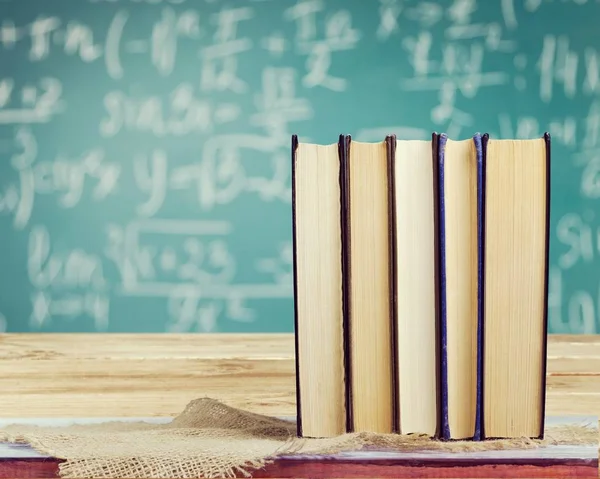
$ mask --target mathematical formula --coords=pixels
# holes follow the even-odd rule
[[[245,322],[253,320],[254,311],[244,303],[250,299],[289,298],[291,293],[292,260],[290,243],[284,243],[276,257],[258,259],[254,267],[265,283],[241,283],[236,280],[236,259],[231,251],[232,225],[223,221],[144,220],[131,223],[124,228],[108,224],[106,232],[106,247],[101,254],[91,253],[80,247],[54,247],[48,229],[37,224],[30,229],[28,244],[27,269],[29,281],[32,287],[30,324],[39,327],[51,322],[53,317],[71,317],[86,316],[92,318],[97,330],[106,330],[109,322],[111,296],[165,297],[168,301],[168,311],[171,316],[171,327],[174,331],[192,323],[206,330],[213,330],[218,313],[226,313],[230,320]],[[117,281],[110,282],[105,273],[112,264],[118,271]],[[208,328],[207,315],[212,317],[212,328]]]

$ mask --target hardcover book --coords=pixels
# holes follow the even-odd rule
[[[440,231],[440,242],[441,272],[440,276],[441,302],[440,326],[441,356],[441,377],[442,439],[480,439],[482,352],[481,338],[483,313],[481,306],[482,290],[482,228],[483,200],[481,178],[483,164],[481,135],[477,134],[467,140],[451,140],[443,133],[439,138]]]
[[[395,420],[394,384],[393,329],[392,317],[393,299],[391,292],[393,266],[391,260],[391,235],[392,221],[389,202],[390,169],[392,138],[376,143],[356,142],[346,135],[344,161],[344,211],[346,215],[343,234],[345,270],[344,275],[346,296],[347,360],[348,431],[386,433],[393,432]]]
[[[547,132],[543,138],[522,140],[497,140],[485,137],[483,145],[485,171],[484,297],[483,388],[483,433],[486,438],[521,437],[542,438],[544,430],[546,377],[550,195],[550,136]]]
[[[297,423],[298,435],[308,437],[332,437],[346,432],[346,412],[344,346],[344,313],[342,263],[342,159],[340,155],[344,148],[344,139],[341,135],[338,144],[324,145],[300,143],[294,134],[292,141],[292,187],[294,303]]]
[[[391,195],[390,203],[392,222],[392,294],[393,298],[392,321],[395,326],[394,339],[396,378],[396,387],[397,431],[404,434],[415,433],[433,436],[439,433],[440,398],[439,379],[439,307],[438,196],[437,153],[438,135],[434,132],[430,140],[398,140],[393,135],[391,161],[390,187]]]

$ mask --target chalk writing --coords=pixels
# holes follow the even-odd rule
[[[13,20],[7,19],[0,22],[0,49],[13,50],[18,43],[25,41],[29,43],[28,58],[31,62],[42,62],[53,58],[53,54],[61,52],[68,57],[76,58],[85,63],[93,63],[103,58],[108,75],[115,80],[124,77],[122,54],[147,54],[152,64],[160,75],[167,76],[173,72],[178,54],[178,45],[185,40],[196,41],[201,38],[200,20],[198,12],[190,9],[178,13],[172,6],[184,4],[184,1],[165,1],[166,6],[159,12],[158,17],[145,38],[130,38],[126,35],[125,28],[130,22],[130,13],[124,9],[117,10],[109,24],[107,29],[94,31],[94,27],[76,20],[64,21],[58,16],[39,16],[30,23],[17,26]],[[106,30],[105,40],[100,40]],[[150,0],[146,3],[161,3]]]
[[[35,291],[31,296],[32,311],[30,317],[29,324],[31,328],[35,330],[47,326],[51,326],[54,320],[68,318],[73,318],[92,317],[95,331],[107,331],[109,324],[110,302],[108,295],[104,293],[90,292],[77,294],[69,293],[65,295],[51,295],[43,291]]]
[[[251,125],[263,128],[269,136],[272,144],[287,147],[291,133],[288,129],[288,123],[309,120],[314,117],[313,107],[307,99],[296,95],[298,78],[296,71],[292,68],[265,67],[262,72],[262,89],[257,95],[257,112],[250,116]]]
[[[108,138],[113,137],[122,132],[136,131],[149,133],[157,137],[161,137],[169,135],[180,136],[196,133],[206,133],[212,131],[217,125],[234,121],[240,116],[240,108],[234,103],[211,104],[210,100],[200,97],[191,83],[183,83],[174,88],[166,100],[162,95],[155,95],[142,98],[134,98],[121,91],[112,91],[107,93],[104,98],[104,105],[107,113],[100,122],[99,131],[102,136]]]
[[[558,267],[552,266],[549,268],[548,283],[548,329],[559,333],[563,333],[567,330],[564,321],[563,323],[562,307],[563,293],[562,272]]]
[[[65,103],[62,98],[63,93],[61,80],[50,77],[43,77],[35,83],[23,85],[18,90],[14,80],[10,78],[0,79],[0,124],[14,124],[47,123],[56,115],[64,111]]]
[[[53,317],[78,317],[86,315],[93,319],[97,330],[104,330],[108,327],[109,311],[109,298],[105,292],[107,284],[104,274],[101,258],[78,248],[61,251],[53,250],[49,233],[43,226],[36,225],[31,228],[29,236],[27,266],[28,278],[34,289],[31,296],[32,311],[29,324],[36,329],[52,322]],[[68,293],[63,292],[70,289]]]
[[[352,26],[352,17],[350,11],[343,9],[339,10],[330,15],[326,22],[324,37],[319,37],[316,19],[318,13],[322,11],[325,7],[323,2],[319,0],[299,0],[293,7],[289,7],[285,12],[285,19],[296,23],[296,34],[295,39],[297,52],[308,55],[305,65],[307,72],[302,79],[302,84],[309,89],[319,86],[335,91],[344,91],[347,87],[347,79],[335,76],[330,73],[333,52],[354,49],[360,39],[360,32]]]
[[[554,268],[550,270],[549,279],[549,296],[548,300],[549,328],[556,333],[563,334],[597,334],[600,330],[600,324],[597,322],[600,318],[600,288],[592,292],[580,289],[576,290],[567,298],[565,311],[563,315],[563,302],[564,288],[563,273],[559,268]]]
[[[238,23],[250,20],[254,14],[252,9],[248,7],[242,7],[233,9],[223,9],[214,18],[217,28],[213,38],[213,44],[202,49],[200,54],[203,63],[200,84],[202,91],[206,92],[227,90],[236,93],[243,93],[247,91],[247,85],[245,81],[238,77],[238,55],[251,49],[254,42],[248,37],[237,37]]]
[[[254,310],[244,305],[242,299],[233,294],[227,299],[206,299],[197,294],[189,294],[185,290],[182,295],[175,291],[169,298],[168,309],[170,321],[167,325],[167,332],[187,332],[191,331],[212,332],[218,331],[218,324],[226,321],[241,322],[245,323],[254,321],[256,314]]]
[[[569,327],[570,331],[576,334],[594,334],[597,332],[596,325],[596,309],[592,296],[588,293],[584,291],[576,291],[570,298],[568,307]]]
[[[288,157],[273,153],[271,160],[273,173],[271,177],[250,174],[242,165],[242,150],[247,149],[275,153],[277,146],[262,137],[249,137],[245,138],[217,137],[207,143],[201,160],[195,163],[169,167],[167,153],[162,150],[154,150],[148,155],[139,153],[134,159],[134,178],[139,189],[145,194],[147,199],[135,209],[141,217],[153,217],[164,204],[169,191],[180,191],[193,190],[199,207],[204,211],[212,210],[217,206],[230,204],[246,193],[255,193],[264,201],[275,201],[290,202],[290,178]]]
[[[276,284],[291,285],[293,284],[293,273],[292,269],[293,263],[293,251],[291,242],[286,242],[278,246],[278,256],[271,258],[263,258],[257,261],[256,267],[258,271],[272,275],[272,278]]]
[[[16,130],[15,141],[17,152],[12,155],[10,163],[18,175],[18,181],[7,186],[0,205],[0,211],[14,214],[14,228],[23,229],[28,223],[33,211],[36,195],[57,195],[57,205],[63,208],[75,208],[82,199],[85,187],[91,183],[91,200],[100,202],[114,192],[122,169],[119,164],[105,161],[104,151],[98,148],[85,152],[77,157],[72,157],[62,154],[57,155],[52,161],[38,161],[39,150],[36,138],[26,126]]]
[[[151,294],[168,295],[173,287],[183,282],[195,287],[202,286],[209,288],[229,284],[235,276],[236,261],[229,251],[225,237],[230,231],[231,226],[224,222],[190,222],[171,220],[154,220],[152,221],[130,223],[125,231],[113,225],[109,230],[109,245],[107,249],[107,256],[114,261],[119,269],[123,283],[124,292],[131,294],[138,294],[148,290]],[[144,240],[145,238],[159,235],[167,240],[163,246]],[[178,240],[175,247],[174,239]]]
[[[556,234],[559,242],[568,247],[568,250],[560,254],[558,259],[558,263],[561,268],[565,270],[571,269],[579,262],[592,263],[600,252],[600,227],[596,227],[591,224],[595,216],[592,211],[588,211],[584,216],[576,213],[570,213],[565,215],[558,221]]]
[[[31,284],[40,289],[51,287],[85,288],[90,285],[99,288],[105,286],[105,281],[101,261],[98,257],[88,254],[82,250],[77,249],[63,253],[59,252],[52,253],[49,232],[43,227],[34,225],[31,229],[29,237],[27,270]]]
[[[398,18],[402,10],[402,6],[398,0],[380,0],[379,13],[379,25],[376,32],[376,35],[379,40],[385,40],[398,31]]]
[[[284,52],[288,49],[287,41],[281,32],[275,32],[270,36],[263,39],[261,43],[264,49],[268,51],[271,55],[278,58],[282,56]]]
[[[181,14],[177,14],[172,8],[166,8],[162,10],[162,17],[153,27],[151,38],[151,59],[158,72],[164,76],[169,75],[173,72],[177,58],[178,41],[180,37],[187,38],[196,39],[201,36],[199,15],[197,11],[190,10],[186,11]]]

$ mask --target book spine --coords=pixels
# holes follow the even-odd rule
[[[445,238],[445,214],[444,183],[444,171],[445,149],[447,139],[447,135],[443,133],[439,135],[438,146],[438,176],[439,220],[439,257],[440,265],[439,269],[440,313],[439,323],[440,335],[440,397],[441,419],[441,438],[448,441],[451,437],[448,416],[448,386],[447,363],[447,354],[446,291],[446,261]]]
[[[485,150],[487,148],[488,134],[480,135],[479,133],[473,136],[477,154],[477,252],[478,256],[477,261],[477,338],[476,345],[477,349],[476,362],[476,409],[475,426],[473,440],[478,441],[482,440],[483,396],[483,321],[484,281],[484,240],[485,236],[484,232],[485,224],[485,184],[484,180]]]
[[[346,143],[344,135],[340,135],[338,143],[338,154],[340,165],[339,181],[340,189],[340,221],[342,240],[341,262],[342,270],[343,345],[345,385],[345,406],[348,416],[348,395],[350,388],[348,371],[349,359],[349,343],[347,322],[348,316],[348,290],[345,283],[345,278],[348,277],[346,267],[350,265],[346,258],[346,251],[344,246],[347,215],[346,214],[346,164]],[[292,135],[291,150],[292,163],[291,168],[292,208],[292,235],[294,316],[294,335],[296,386],[297,437],[303,437],[301,391],[299,362],[300,364],[298,325],[298,289],[297,266],[297,232],[296,209],[296,168],[298,141],[297,135]]]
[[[441,370],[440,363],[441,353],[440,306],[440,232],[440,220],[439,167],[439,145],[441,135],[434,131],[431,138],[432,148],[433,197],[434,239],[434,278],[435,312],[436,350],[437,354],[436,367],[436,404],[439,406],[436,408],[438,416],[436,420],[437,425],[435,437],[438,438],[442,437],[441,405]]]
[[[341,197],[340,201],[341,213],[342,259],[342,286],[343,308],[343,329],[345,386],[346,416],[346,432],[354,431],[352,389],[350,321],[351,317],[351,266],[350,204],[350,179],[349,152],[351,145],[351,136],[339,135],[338,150],[340,161],[340,185]]]
[[[540,408],[541,418],[541,427],[539,439],[543,439],[545,426],[546,396],[547,352],[548,334],[548,293],[549,271],[549,252],[550,230],[551,183],[551,140],[550,133],[546,132],[544,138],[546,145],[546,195],[545,204],[546,208],[545,215],[545,257],[543,311],[543,343],[542,352],[543,356],[542,361],[542,373],[541,377],[542,383],[542,403]]]
[[[292,198],[292,239],[293,261],[293,283],[294,305],[294,333],[296,385],[296,397],[297,435],[302,438],[302,411],[301,406],[300,381],[298,335],[298,319],[297,262],[297,242],[296,219],[296,155],[298,144],[298,139],[297,135],[292,135],[291,150],[291,176]]]
[[[397,323],[397,265],[396,258],[397,254],[396,231],[396,211],[395,200],[396,194],[395,173],[396,135],[389,135],[385,138],[387,150],[388,182],[388,218],[389,226],[388,230],[389,254],[390,307],[392,364],[391,375],[393,410],[393,432],[400,432],[399,411],[398,352],[397,336],[398,332]]]
[[[480,202],[479,224],[478,233],[480,235],[478,252],[480,260],[478,264],[478,275],[480,279],[478,290],[478,312],[480,321],[478,331],[478,394],[477,398],[478,404],[478,412],[480,416],[479,427],[479,435],[482,440],[486,438],[484,415],[484,403],[485,377],[484,373],[485,341],[485,280],[486,216],[485,212],[486,208],[486,175],[487,153],[489,133],[482,134],[482,144],[481,167],[478,173],[478,202]]]

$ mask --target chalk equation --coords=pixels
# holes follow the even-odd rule
[[[291,294],[292,257],[290,243],[283,245],[275,257],[257,259],[255,266],[255,273],[264,279],[263,283],[237,281],[237,262],[231,247],[233,228],[227,221],[155,220],[135,221],[123,227],[114,224],[106,226],[106,247],[97,254],[78,247],[57,247],[53,243],[48,228],[35,224],[30,230],[28,243],[27,268],[29,282],[32,287],[30,325],[38,328],[51,322],[54,317],[88,317],[92,319],[96,330],[105,331],[109,325],[111,297],[135,297],[165,298],[168,302],[165,312],[169,314],[173,330],[194,324],[207,330],[209,310],[214,322],[218,317],[217,312],[226,314],[229,319],[242,322],[252,321],[255,312],[245,303],[249,300],[289,298]],[[118,272],[116,277],[107,273],[112,264]]]
[[[168,154],[161,149],[135,153],[128,163],[109,160],[105,148],[98,147],[73,155],[61,155],[49,160],[39,160],[38,142],[30,130],[24,127],[16,130],[14,141],[15,153],[10,156],[10,177],[6,171],[4,186],[0,184],[0,215],[12,216],[14,228],[20,230],[27,226],[34,211],[36,199],[52,196],[58,207],[66,210],[76,208],[86,199],[98,204],[110,197],[117,195],[124,175],[133,176],[133,183],[144,197],[136,204],[135,213],[141,217],[151,217],[159,213],[169,194],[190,190],[195,192],[196,204],[201,211],[211,211],[217,206],[230,204],[247,194],[253,194],[266,203],[275,201],[287,204],[291,202],[291,180],[288,159],[279,140],[274,141],[269,138],[256,135],[217,135],[206,142],[198,160],[185,164],[170,165]],[[245,160],[247,151],[258,151],[267,157],[267,173],[252,173]]]
[[[255,48],[255,40],[247,35],[238,35],[255,17],[255,10],[250,6],[234,8],[223,8],[211,14],[209,23],[192,7],[179,12],[175,6],[186,7],[185,2],[165,2],[164,6],[144,39],[127,34],[127,27],[135,23],[130,11],[119,6],[109,23],[101,28],[75,20],[65,20],[58,16],[39,16],[31,22],[19,25],[9,18],[0,22],[0,52],[10,53],[23,43],[27,51],[28,60],[33,63],[49,61],[58,54],[76,58],[84,63],[104,62],[106,73],[113,81],[126,77],[124,66],[132,56],[141,55],[147,56],[155,70],[160,76],[171,76],[180,58],[181,44],[196,44],[196,59],[201,64],[199,86],[200,92],[225,91],[240,94],[248,92],[248,84],[238,74],[239,57]],[[360,32],[352,26],[352,16],[349,10],[341,9],[329,15],[324,29],[317,28],[317,15],[326,13],[325,1],[317,0],[304,0],[285,10],[283,17],[291,26],[296,25],[295,48],[301,54],[306,56],[306,73],[301,81],[306,88],[320,86],[337,91],[346,90],[346,79],[334,76],[330,72],[334,52],[353,49],[360,38]],[[280,38],[280,32],[274,32],[257,43],[277,57],[287,48]],[[90,2],[94,4],[111,3],[117,2]]]
[[[556,226],[556,233],[558,256],[556,264],[551,270],[549,276],[549,320],[553,329],[558,333],[594,334],[600,331],[600,280],[579,282],[581,275],[577,272],[583,269],[594,269],[596,263],[600,257],[600,218],[595,211],[588,209],[580,213],[576,212],[567,213],[560,217]],[[565,278],[575,282],[577,286],[571,294],[565,294]]]
[[[59,79],[52,77],[42,77],[34,83],[29,83],[16,87],[13,78],[0,78],[0,124],[47,123],[57,114],[61,113],[65,107],[62,84]]]
[[[565,294],[565,277],[569,278],[560,268],[552,267],[549,272],[548,318],[549,328],[553,333],[562,334],[597,334],[600,330],[600,282],[588,285],[569,294]],[[576,279],[571,276],[571,280]]]

